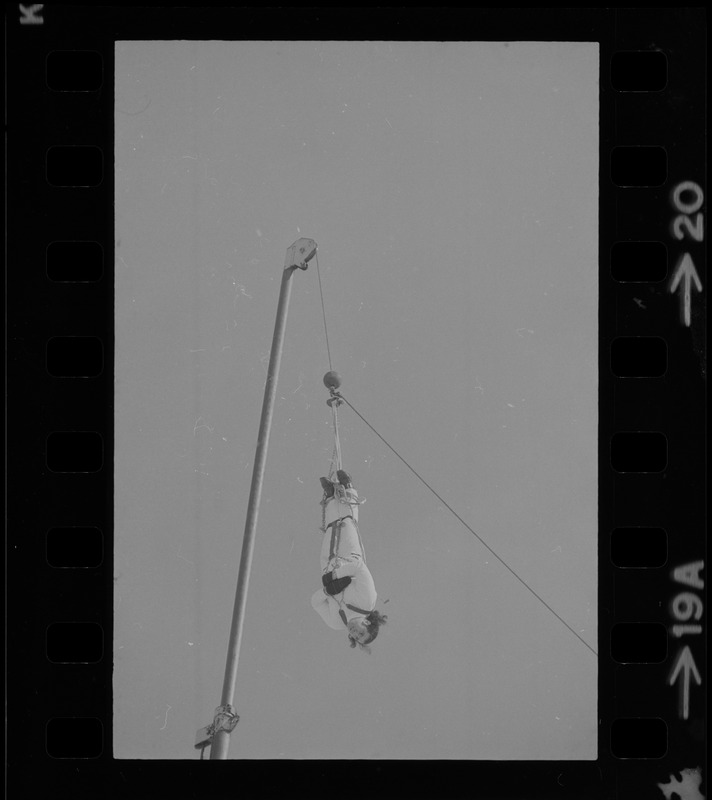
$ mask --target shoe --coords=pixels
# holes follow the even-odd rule
[[[332,497],[334,494],[334,488],[333,483],[326,478],[322,477],[319,479],[323,489],[326,497]]]
[[[346,488],[352,488],[352,481],[351,477],[348,473],[343,470],[337,470],[337,477],[340,484]]]

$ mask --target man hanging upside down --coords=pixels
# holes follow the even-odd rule
[[[351,648],[359,647],[370,654],[369,644],[377,637],[380,627],[388,618],[375,610],[377,596],[372,576],[365,562],[364,550],[358,527],[358,495],[349,475],[342,470],[337,470],[337,483],[324,478],[320,479],[324,494],[322,502],[325,506],[325,530],[321,551],[322,587],[312,597],[312,605],[329,627],[338,630],[346,629]]]

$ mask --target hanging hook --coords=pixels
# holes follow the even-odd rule
[[[331,390],[331,397],[326,401],[327,405],[333,408],[334,404],[335,404],[337,408],[341,405],[344,401],[340,394],[336,390]]]
[[[329,406],[333,408],[334,403],[337,407],[343,403],[343,400],[337,390],[338,390],[341,384],[341,377],[336,371],[332,370],[326,373],[323,379],[324,384],[329,390],[331,396],[329,400],[326,401]]]

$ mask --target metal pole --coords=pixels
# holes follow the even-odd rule
[[[235,597],[221,701],[221,706],[232,705],[235,689],[246,602],[262,486],[265,471],[267,451],[285,330],[291,287],[291,278],[295,268],[307,269],[306,262],[316,253],[316,244],[311,240],[301,239],[289,248],[283,274],[264,396],[254,465]],[[210,760],[226,759],[229,745],[230,733],[225,730],[217,730],[211,744]],[[304,242],[310,242],[309,246],[297,247]]]

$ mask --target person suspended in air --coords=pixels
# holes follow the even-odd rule
[[[342,470],[338,470],[336,483],[320,477],[323,493],[322,503],[324,507],[324,533],[321,550],[322,587],[312,595],[312,606],[331,629],[346,630],[350,646],[371,653],[369,645],[377,638],[381,624],[385,624],[387,617],[375,610],[377,595],[373,578],[366,564],[363,545],[358,527],[358,515],[359,499],[349,474]]]

